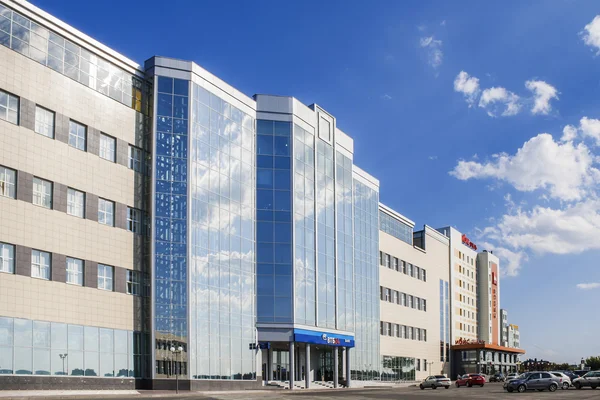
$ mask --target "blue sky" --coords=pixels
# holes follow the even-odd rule
[[[592,22],[600,12],[600,3],[593,1],[507,1],[503,2],[379,1],[373,2],[351,1],[174,1],[167,4],[159,0],[94,2],[34,0],[35,4],[141,64],[154,54],[192,60],[247,94],[262,93],[293,95],[307,104],[316,102],[337,117],[338,126],[355,139],[355,163],[381,180],[381,201],[422,225],[458,227],[482,248],[494,249],[501,258],[505,275],[501,282],[501,305],[509,310],[509,321],[521,327],[522,344],[528,356],[569,362],[600,353],[600,323],[596,311],[600,293],[600,269],[600,202],[598,194],[600,150],[600,55],[600,19]]]

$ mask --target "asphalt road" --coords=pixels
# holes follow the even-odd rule
[[[468,388],[464,387],[458,388],[452,387],[448,389],[439,388],[435,390],[429,389],[421,390],[417,387],[399,388],[392,388],[321,390],[299,390],[291,392],[287,390],[250,391],[230,393],[223,393],[213,392],[209,394],[202,394],[184,393],[180,396],[171,394],[163,397],[151,392],[144,394],[132,396],[117,396],[103,397],[86,396],[85,400],[99,399],[122,400],[155,400],[161,398],[172,400],[265,400],[271,399],[294,400],[314,399],[325,400],[341,399],[348,400],[362,400],[375,399],[379,400],[392,399],[424,400],[445,398],[450,399],[579,399],[585,400],[590,399],[600,400],[600,389],[594,390],[588,388],[580,390],[572,388],[568,390],[558,390],[553,393],[547,392],[529,392],[522,394],[505,392],[500,383],[494,383],[479,387]]]

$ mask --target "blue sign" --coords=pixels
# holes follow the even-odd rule
[[[355,341],[353,336],[336,334],[327,332],[322,332],[299,329],[294,329],[294,340],[295,342],[316,344],[323,345],[341,347],[355,347]]]
[[[259,342],[259,348],[264,350],[265,349],[270,349],[270,342]]]

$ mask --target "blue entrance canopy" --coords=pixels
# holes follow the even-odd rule
[[[316,344],[343,347],[354,347],[355,344],[354,336],[337,334],[329,332],[323,332],[300,329],[294,329],[294,342]]]

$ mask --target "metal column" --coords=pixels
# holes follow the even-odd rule
[[[268,381],[272,381],[273,379],[273,349],[269,348],[267,351],[267,375]]]
[[[305,356],[305,388],[309,390],[310,384],[310,354],[311,348],[309,343],[306,343]]]
[[[350,359],[350,347],[346,347],[345,355],[346,357],[346,387],[348,387],[349,388],[351,384],[351,378]]]
[[[294,359],[295,353],[295,343],[290,341],[289,346],[289,378],[290,390],[294,390],[294,383],[295,363]]]
[[[339,386],[338,381],[339,383],[339,371],[338,373],[339,368],[338,351],[338,347],[334,347],[333,351],[334,363],[334,367],[333,380],[334,388],[338,388]]]

